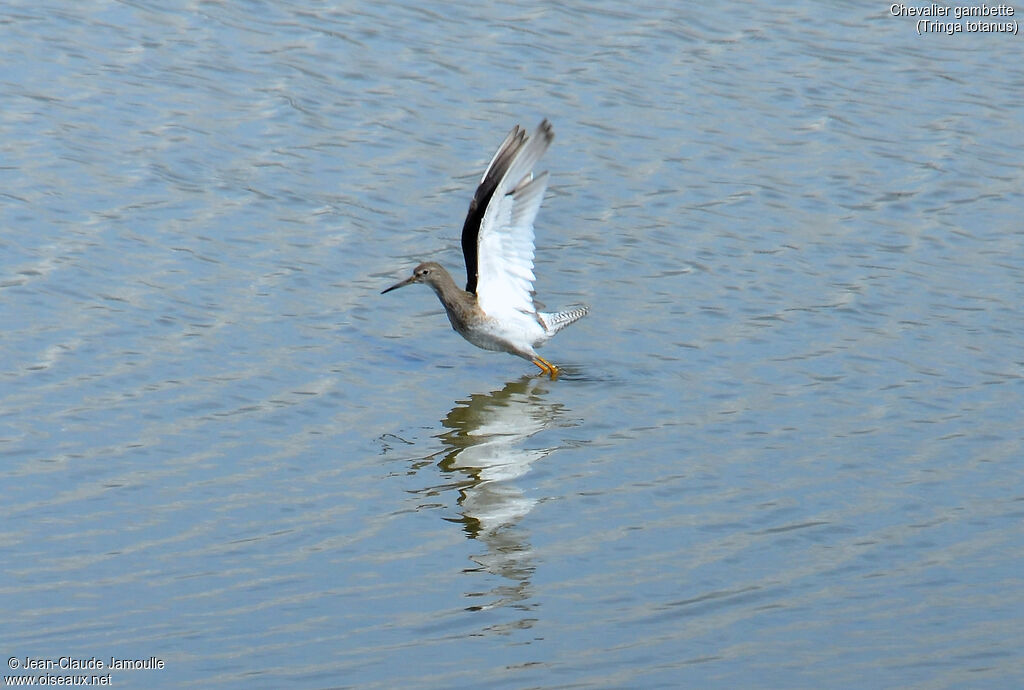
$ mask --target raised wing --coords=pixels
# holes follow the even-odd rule
[[[482,177],[469,208],[464,224],[462,236],[462,244],[467,274],[466,292],[476,293],[478,277],[478,237],[484,214],[493,195],[502,178],[526,140],[526,132],[517,124],[509,133],[492,158]]]
[[[488,315],[500,318],[504,314],[535,312],[532,296],[534,247],[534,222],[546,189],[548,176],[546,172],[534,177],[532,170],[548,148],[554,136],[550,123],[545,119],[528,139],[522,129],[515,128],[492,160],[474,199],[475,205],[489,179],[497,179],[487,197],[476,235],[476,281],[474,286],[479,306]],[[471,254],[466,249],[467,235],[464,228],[463,238],[464,252]],[[467,259],[467,272],[471,262]],[[474,210],[471,204],[470,217]],[[470,284],[474,276],[470,273]]]

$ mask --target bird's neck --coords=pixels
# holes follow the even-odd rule
[[[475,295],[460,288],[448,272],[442,269],[435,273],[429,284],[442,303],[453,325],[466,323],[471,317],[474,311],[478,309]]]

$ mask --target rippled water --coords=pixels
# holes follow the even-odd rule
[[[15,3],[0,10],[0,245],[0,420],[2,649],[17,667],[32,659],[161,659],[164,669],[111,671],[114,687],[1015,687],[1024,683],[1022,376],[1024,71],[1017,37],[1000,34],[917,35],[913,19],[892,16],[887,5],[799,3],[784,9],[736,3],[696,6],[474,4],[114,3]],[[462,271],[458,232],[476,179],[503,135],[518,121],[531,128],[544,116],[555,124],[549,194],[538,220],[537,296],[551,308],[586,301],[592,315],[557,336],[543,352],[566,373],[552,383],[515,357],[475,350],[453,333],[429,289],[377,294],[424,259]]]

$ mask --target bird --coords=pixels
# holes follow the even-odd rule
[[[534,222],[546,191],[549,177],[547,170],[535,176],[532,171],[555,138],[551,123],[545,118],[531,136],[518,124],[513,127],[488,164],[469,206],[461,237],[467,276],[466,289],[461,289],[445,268],[433,261],[422,262],[414,268],[411,276],[383,290],[381,295],[417,282],[431,286],[444,307],[453,329],[473,345],[486,350],[506,352],[530,361],[553,380],[559,375],[559,368],[539,355],[535,350],[560,330],[589,314],[589,308],[583,305],[556,312],[539,311],[535,303],[533,290],[535,241]]]

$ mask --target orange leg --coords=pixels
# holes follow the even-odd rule
[[[542,374],[548,374],[552,380],[556,379],[559,373],[559,368],[538,355],[532,362],[541,369]]]

